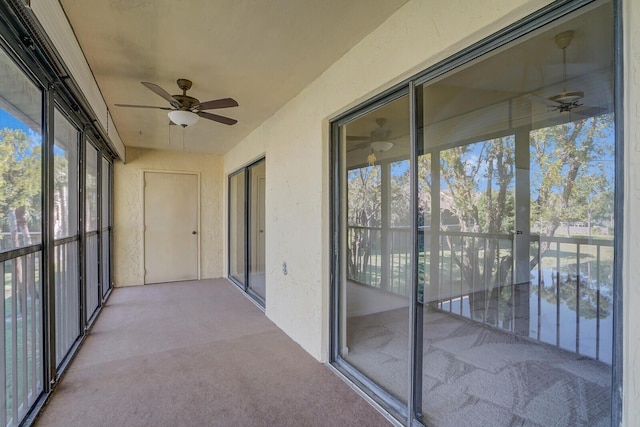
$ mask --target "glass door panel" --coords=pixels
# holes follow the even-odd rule
[[[266,186],[266,161],[263,159],[229,176],[229,277],[238,284],[254,299],[261,305],[265,306],[266,296],[265,265],[265,243],[266,235],[265,212]]]
[[[229,179],[229,276],[244,286],[246,284],[245,273],[245,263],[246,259],[245,244],[245,176],[244,171],[232,175]]]
[[[0,306],[2,325],[0,329],[0,347],[3,351],[0,362],[0,425],[20,425],[45,388],[44,372],[43,335],[43,273],[42,226],[44,213],[42,203],[43,190],[42,183],[43,170],[42,151],[43,145],[42,128],[43,94],[40,88],[34,85],[19,67],[0,48],[0,136],[0,255],[0,273],[4,301]]]
[[[104,157],[102,157],[101,180],[101,271],[101,280],[103,297],[107,295],[111,285],[111,266],[110,262],[111,258],[111,204],[111,163]]]
[[[85,278],[86,321],[89,321],[95,311],[98,307],[100,299],[99,290],[99,272],[98,259],[99,255],[98,230],[98,152],[88,140],[85,143],[85,160],[86,164],[85,177],[86,186],[85,199],[85,265]]]
[[[418,203],[423,232],[419,230],[418,341],[423,366],[417,368],[417,415],[425,425],[610,425],[611,412],[613,218],[614,162],[612,5],[609,1],[541,29],[518,42],[418,87]]]
[[[373,382],[377,392],[400,404],[407,401],[409,384],[408,362],[409,328],[409,300],[411,285],[411,268],[410,255],[412,239],[410,224],[410,169],[409,105],[407,96],[403,96],[373,111],[345,124],[340,127],[340,189],[341,277],[339,285],[339,356]]]
[[[262,299],[266,299],[265,274],[265,240],[266,236],[265,215],[266,168],[266,162],[263,160],[258,163],[248,168],[249,188],[249,222],[248,226],[249,236],[249,261],[248,265],[249,273],[249,280],[248,285],[250,290],[254,292]]]
[[[55,273],[54,277],[55,285],[56,323],[56,362],[60,364],[80,335],[80,299],[79,276],[80,272],[79,263],[79,228],[78,224],[79,204],[79,190],[78,131],[76,127],[66,119],[60,111],[55,109],[54,180],[54,220],[55,244],[54,257]]]

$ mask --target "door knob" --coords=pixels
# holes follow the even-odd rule
[[[198,233],[196,231],[192,231],[193,236],[194,235]]]

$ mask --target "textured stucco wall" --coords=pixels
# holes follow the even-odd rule
[[[222,156],[127,148],[127,163],[115,162],[114,174],[114,279],[116,287],[139,285],[144,284],[143,197],[143,174],[145,170],[183,172],[199,172],[200,178],[200,278],[210,278],[221,277],[223,273],[222,263],[224,250],[222,202],[224,181]]]
[[[264,153],[267,161],[266,222],[266,244],[267,316],[317,359],[325,361],[328,357],[329,327],[329,198],[328,119],[398,82],[548,4],[548,0],[480,0],[472,2],[465,0],[411,0],[328,69],[296,97],[288,103],[224,157],[225,175]],[[282,275],[281,266],[284,260],[288,266],[288,275]]]
[[[628,426],[640,426],[640,353],[640,334],[638,326],[640,322],[640,261],[640,228],[637,221],[640,216],[640,26],[640,2],[633,0],[625,0],[623,4],[623,42],[624,74],[624,133],[625,141],[624,148],[625,188],[623,260],[623,358],[623,425]]]

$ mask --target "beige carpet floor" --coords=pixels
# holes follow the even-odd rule
[[[422,410],[426,424],[444,427],[473,426],[511,427],[516,426],[539,427],[562,426],[601,427],[610,426],[611,390],[611,366],[546,344],[539,344],[503,331],[437,310],[426,309],[424,320],[424,344],[422,389],[423,401]],[[408,378],[408,309],[397,309],[384,312],[351,318],[348,324],[348,355],[344,358],[400,399],[406,401]]]
[[[93,329],[36,424],[40,427],[59,426],[380,426],[390,425],[379,413],[325,366],[314,359],[279,329],[231,283],[221,279],[115,289]]]

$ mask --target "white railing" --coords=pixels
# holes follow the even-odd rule
[[[546,343],[611,364],[612,303],[613,295],[613,240],[581,237],[550,237],[532,236],[529,260],[530,282],[516,284],[514,280],[513,235],[448,231],[441,231],[437,236],[437,256],[433,256],[431,249],[432,235],[421,230],[418,235],[418,299],[433,308],[451,313],[537,341]],[[347,277],[352,281],[405,296],[409,296],[411,234],[409,228],[390,228],[350,226],[348,230],[348,256]],[[434,260],[438,263],[435,268],[431,264]]]
[[[80,306],[79,271],[79,240],[74,240],[64,243],[56,243],[54,253],[56,322],[55,320],[56,338],[56,361],[58,365],[62,362],[80,335],[80,317],[79,310]]]
[[[0,406],[0,424],[8,426],[17,426],[43,391],[42,314],[41,281],[41,252],[38,246],[35,250],[0,263],[0,273],[3,279],[4,300],[0,308],[4,322],[0,335],[0,344],[3,348],[5,357],[0,358],[0,370],[3,374],[0,380],[0,400],[5,404]]]
[[[99,276],[98,253],[98,232],[92,232],[87,234],[86,243],[86,279],[85,283],[86,295],[86,321],[89,321],[96,309],[98,308],[101,298],[99,294]]]

